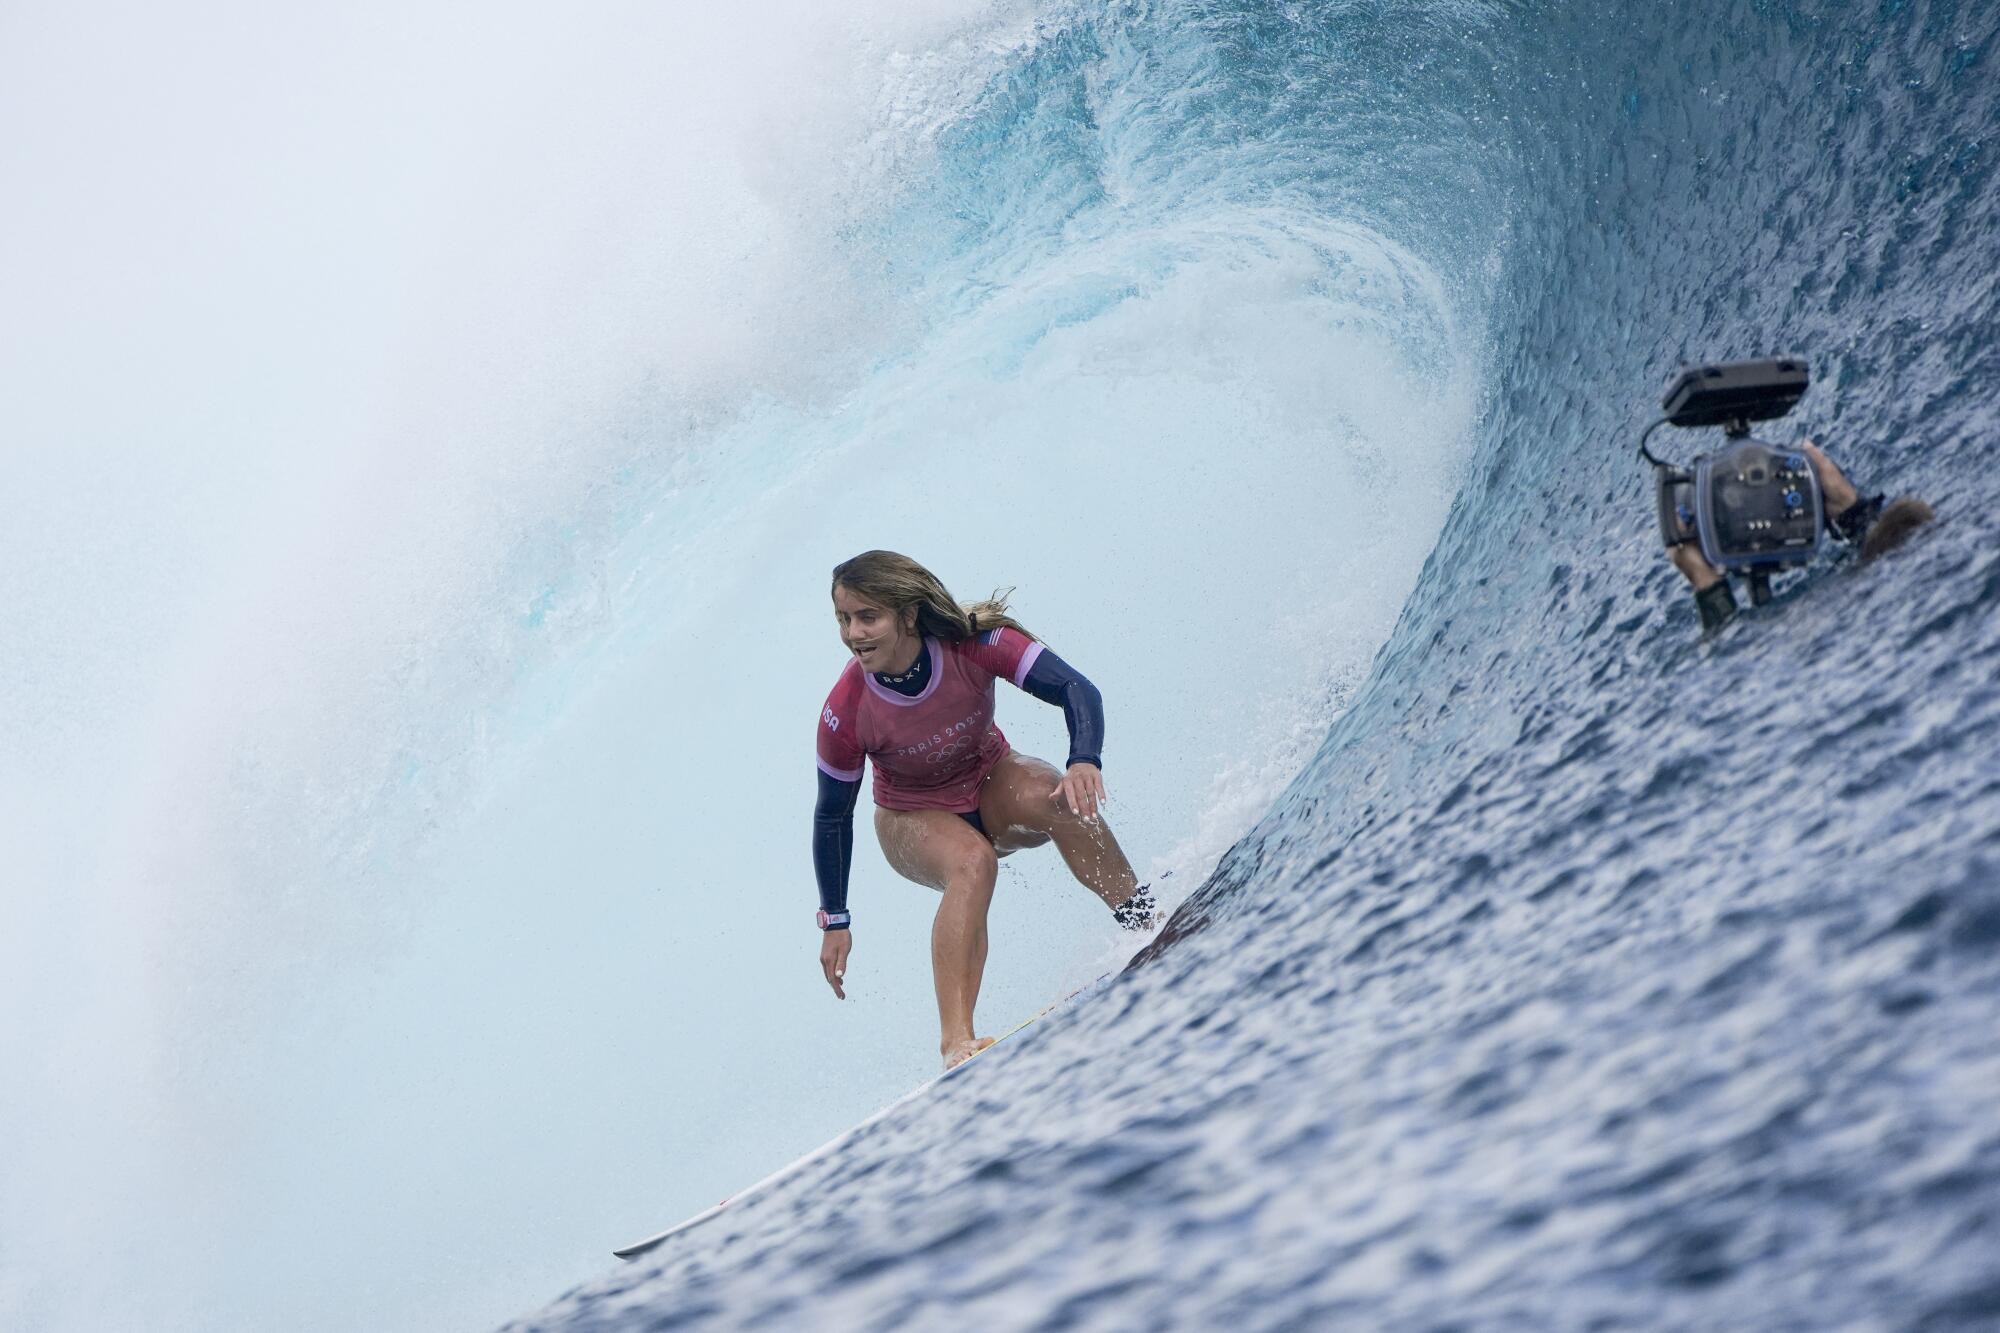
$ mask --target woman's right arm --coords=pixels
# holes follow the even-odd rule
[[[813,857],[820,899],[818,919],[822,932],[821,963],[826,980],[838,998],[844,999],[843,979],[851,944],[847,892],[853,840],[852,820],[866,756],[852,724],[860,675],[851,662],[822,709],[816,735],[818,790],[814,817]]]
[[[851,943],[850,918],[846,903],[853,842],[853,814],[861,783],[859,778],[848,780],[829,775],[823,768],[818,773],[818,795],[814,813],[813,858],[820,899],[820,921],[823,933],[821,960],[824,975],[838,998],[844,998],[843,978]]]

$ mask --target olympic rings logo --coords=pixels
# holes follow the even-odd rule
[[[961,737],[927,754],[924,761],[928,765],[936,765],[955,758],[964,752],[973,743],[970,737]]]

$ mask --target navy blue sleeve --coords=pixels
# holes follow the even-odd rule
[[[1035,660],[1023,682],[1023,688],[1036,698],[1062,708],[1069,734],[1070,751],[1066,766],[1082,762],[1102,767],[1101,756],[1104,733],[1104,717],[1101,694],[1094,685],[1054,653],[1044,648]]]
[[[818,795],[814,814],[813,855],[821,908],[831,913],[845,911],[853,841],[853,815],[861,780],[843,781],[818,770]]]

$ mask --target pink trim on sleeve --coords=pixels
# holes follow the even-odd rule
[[[1011,677],[1011,683],[1019,688],[1024,686],[1024,682],[1033,665],[1044,650],[1044,644],[1035,640],[1022,655],[1020,661]]]
[[[858,781],[863,777],[863,770],[860,766],[848,771],[837,768],[830,764],[822,757],[816,756],[816,763],[819,770],[828,776],[840,781]]]

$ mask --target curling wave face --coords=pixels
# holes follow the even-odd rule
[[[1131,972],[774,1192],[511,1327],[1217,1326],[1619,1325],[1657,1327],[1973,1326],[1996,1310],[1991,1217],[2000,1196],[2000,1053],[2000,613],[1994,430],[1996,11],[1948,5],[1717,4],[1607,17],[1589,6],[1138,4],[1057,17],[945,129],[935,165],[870,236],[876,255],[910,257],[948,302],[1018,326],[1022,350],[1120,300],[1118,255],[1138,227],[1170,230],[1214,265],[1312,253],[1327,284],[1365,273],[1346,307],[1422,365],[1478,356],[1482,404],[1473,466],[1393,635],[1318,752]],[[1931,498],[1941,520],[1907,550],[1870,567],[1824,567],[1711,643],[1659,550],[1631,438],[1674,363],[1765,352],[1810,355],[1818,383],[1795,418],[1867,483]]]

